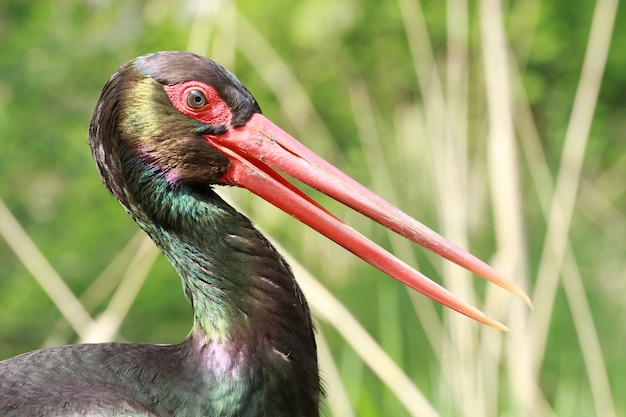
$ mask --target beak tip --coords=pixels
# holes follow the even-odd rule
[[[463,303],[463,309],[458,309],[454,307],[450,307],[478,322],[504,332],[510,332],[510,329],[505,325],[494,319],[493,319],[480,310],[470,305]]]
[[[491,317],[485,316],[485,321],[483,321],[483,323],[498,330],[505,332],[510,332],[511,330],[510,328],[496,320],[489,318]]]
[[[501,274],[490,268],[493,272],[493,274],[480,275],[482,276],[520,299],[534,312],[534,305],[530,297],[526,293],[526,292],[503,276]]]
[[[534,303],[532,301],[529,296],[522,292],[523,296],[522,299],[530,309],[531,311],[535,311]]]
[[[534,305],[531,299],[522,289],[511,283],[511,286],[506,290],[510,290],[509,291],[520,299],[533,311],[535,310]]]
[[[504,332],[510,333],[511,331],[511,329],[504,325],[500,326],[502,327],[498,327],[498,329]]]
[[[530,297],[520,288],[516,285],[509,281],[506,281],[507,285],[500,286],[507,291],[514,295],[524,302],[530,309],[534,311],[534,305]]]
[[[491,327],[498,330],[505,332],[510,332],[511,330],[510,328],[496,320],[493,319],[485,315],[479,319],[475,318],[477,317],[471,317],[474,319],[480,322],[481,323]]]

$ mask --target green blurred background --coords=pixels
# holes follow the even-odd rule
[[[618,416],[626,414],[626,278],[624,234],[626,225],[626,46],[626,11],[612,1],[495,1],[343,0],[141,1],[4,1],[0,3],[0,200],[9,210],[0,210],[0,359],[45,346],[104,339],[174,344],[184,338],[191,325],[191,313],[172,267],[142,244],[135,225],[101,184],[90,157],[86,128],[103,84],[119,65],[135,56],[158,50],[191,50],[217,60],[237,75],[257,99],[267,116],[328,160],[426,224],[489,261],[527,290],[537,304],[534,313],[507,293],[496,291],[320,197],[350,224],[512,328],[511,334],[485,329],[410,292],[287,216],[240,191],[229,196],[329,289],[409,377],[406,381],[389,374],[404,394],[384,383],[363,356],[388,371],[387,361],[372,349],[359,356],[350,343],[363,343],[349,320],[332,312],[321,296],[307,294],[319,320],[320,346],[333,354],[322,359],[329,398],[326,415],[391,416],[419,415],[466,416]],[[68,325],[60,311],[73,303],[63,292],[54,302],[32,276],[47,280],[54,274],[38,259],[38,250],[98,322]],[[103,331],[112,316],[122,327]]]

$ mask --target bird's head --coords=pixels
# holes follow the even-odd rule
[[[253,97],[235,76],[213,61],[195,54],[170,51],[146,55],[127,62],[117,70],[105,85],[90,125],[90,135],[92,152],[103,182],[129,211],[130,205],[128,191],[125,186],[127,178],[122,168],[127,159],[152,169],[153,174],[163,176],[172,187],[194,184],[216,184],[229,167],[229,160],[225,155],[207,143],[205,136],[221,135],[234,128],[243,126],[254,113],[260,113],[260,109]]]
[[[130,192],[126,183],[131,175],[135,184],[159,178],[172,189],[183,187],[210,187],[217,184],[245,187],[336,242],[384,272],[435,300],[476,320],[500,328],[504,327],[411,268],[344,224],[280,175],[278,170],[309,185],[413,241],[512,292],[528,302],[528,297],[518,288],[484,263],[432,231],[364,187],[315,154],[263,116],[256,101],[236,77],[218,64],[204,57],[190,53],[171,51],[146,55],[130,61],[119,68],[105,85],[90,125],[90,141],[94,158],[104,183],[128,211],[132,211],[133,193],[141,193],[141,186]]]

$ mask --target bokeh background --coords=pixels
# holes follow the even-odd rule
[[[413,0],[191,1],[20,0],[0,2],[0,359],[43,347],[82,341],[116,340],[167,343],[181,342],[191,325],[191,313],[175,274],[100,183],[88,150],[87,125],[103,84],[120,64],[143,53],[169,49],[190,50],[213,58],[234,72],[255,96],[267,116],[324,157],[402,209],[489,262],[527,290],[536,304],[533,312],[520,301],[406,242],[322,197],[316,196],[347,222],[512,329],[505,333],[478,325],[410,291],[245,191],[229,190],[225,193],[291,256],[316,317],[323,373],[329,395],[324,407],[327,416],[626,416],[626,277],[624,236],[626,227],[626,11],[616,0],[584,1]]]

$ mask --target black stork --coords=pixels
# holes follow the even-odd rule
[[[287,264],[247,218],[225,203],[213,190],[213,185],[234,185],[244,187],[282,209],[396,279],[435,300],[478,321],[502,329],[506,328],[457,298],[348,227],[277,173],[277,169],[319,190],[402,235],[529,301],[523,292],[484,263],[433,232],[330,165],[262,116],[256,101],[235,76],[208,58],[185,52],[170,51],[141,56],[121,66],[106,83],[88,129],[92,153],[104,184],[171,262],[182,279],[184,291],[193,308],[194,326],[182,344],[160,345],[129,343],[78,344],[30,352],[0,362],[0,416],[318,416],[321,393],[313,328],[307,304]]]

